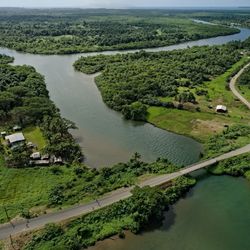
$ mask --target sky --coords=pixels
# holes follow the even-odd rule
[[[94,8],[118,8],[141,7],[229,7],[246,6],[250,6],[250,0],[152,0],[92,0],[0,0],[0,7],[71,7]]]

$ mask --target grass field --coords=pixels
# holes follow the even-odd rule
[[[223,74],[208,82],[205,82],[202,88],[208,92],[208,96],[199,96],[195,95],[198,104],[193,105],[188,103],[185,107],[185,110],[171,109],[160,107],[150,107],[148,110],[148,121],[158,127],[174,132],[192,137],[200,141],[204,141],[211,135],[222,131],[226,125],[239,124],[250,124],[250,111],[240,102],[234,97],[230,90],[226,90],[227,79],[234,71],[245,64],[250,59],[244,57],[237,63],[233,65],[233,67]],[[227,106],[229,111],[228,114],[218,114],[214,111],[217,104],[222,104]],[[166,97],[163,101],[174,101]],[[197,106],[200,108],[200,112],[196,111]],[[249,92],[249,98],[250,96],[250,90]]]
[[[43,210],[48,203],[48,193],[52,187],[70,180],[73,175],[73,170],[64,166],[60,167],[61,171],[60,174],[56,174],[52,171],[53,167],[39,168],[30,168],[20,169],[8,168],[4,166],[3,158],[0,158],[0,222],[3,222],[7,220],[5,212],[4,207],[7,209],[9,217],[14,217],[22,212],[22,210],[27,210],[32,207],[36,207],[38,214],[40,209]]]
[[[23,133],[25,137],[27,142],[31,142],[37,146],[38,150],[42,150],[46,145],[46,142],[39,127],[28,127],[23,130]]]
[[[248,100],[250,100],[250,88],[247,86],[246,86],[240,85],[242,86],[237,86],[239,92]]]

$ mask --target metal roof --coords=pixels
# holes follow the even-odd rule
[[[216,110],[222,110],[226,111],[227,109],[227,107],[223,105],[217,105]]]
[[[16,133],[5,137],[6,141],[7,139],[12,145],[12,143],[21,142],[25,140],[25,138],[23,134],[24,133]]]

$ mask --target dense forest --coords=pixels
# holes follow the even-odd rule
[[[184,102],[196,103],[194,94],[189,90],[196,89],[197,95],[206,95],[206,91],[202,91],[203,83],[223,73],[241,58],[238,48],[242,45],[236,42],[233,42],[226,45],[220,46],[211,46],[195,47],[183,50],[179,50],[153,53],[142,51],[132,54],[119,54],[111,56],[99,55],[91,57],[81,57],[74,65],[77,70],[86,73],[94,73],[102,70],[102,74],[95,78],[102,95],[103,99],[108,106],[123,113],[126,119],[145,120],[147,113],[147,105],[154,106],[174,107],[181,108]],[[175,97],[176,102],[180,104],[177,106],[172,102],[162,102],[158,97]]]
[[[54,104],[49,98],[44,79],[33,67],[27,66],[12,66],[7,64],[15,59],[4,55],[0,55],[0,126],[8,131],[12,127],[17,124],[24,128],[31,125],[39,126],[42,130],[47,142],[45,150],[48,153],[63,157],[67,161],[71,162],[75,160],[79,161],[82,156],[80,149],[67,129],[73,127],[73,124],[65,119],[61,118],[59,111]],[[11,151],[7,159],[9,166],[22,167],[28,166],[30,153],[27,147],[23,146]]]
[[[188,18],[183,17],[181,13],[175,13],[171,15],[167,12],[162,11],[132,10],[117,11],[101,10],[49,10],[35,10],[33,11],[21,9],[0,9],[0,46],[6,47],[25,52],[47,54],[63,54],[80,52],[138,48],[155,47],[181,43],[181,42],[222,35],[236,33],[240,30],[219,25],[213,26],[205,24],[197,23]]]

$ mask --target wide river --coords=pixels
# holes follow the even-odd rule
[[[81,56],[94,55],[98,53],[89,53],[74,55],[55,55],[51,56],[20,53],[10,49],[0,48],[0,53],[4,53],[15,57],[15,64],[20,65],[25,64],[34,66],[38,71],[45,76],[46,82],[51,98],[60,109],[63,116],[75,122],[79,129],[72,132],[82,147],[86,158],[86,164],[92,167],[98,167],[128,160],[134,152],[139,152],[146,161],[152,161],[159,157],[164,157],[179,165],[185,165],[190,164],[198,160],[202,148],[200,144],[192,139],[162,130],[149,124],[129,121],[124,120],[120,114],[108,108],[103,102],[100,94],[94,82],[94,76],[89,76],[75,71],[72,66],[75,61]],[[180,49],[195,46],[221,44],[234,40],[243,40],[250,36],[250,29],[241,29],[240,33],[234,35],[224,36],[185,43],[177,45],[159,48],[147,49],[147,51],[158,51]],[[114,54],[119,52],[113,51],[111,52],[103,52],[103,54]]]
[[[198,161],[202,146],[192,139],[156,128],[149,124],[139,123],[123,120],[120,114],[106,107],[94,82],[94,76],[88,76],[74,71],[72,64],[82,55],[47,56],[26,54],[2,48],[0,53],[4,53],[15,57],[15,64],[26,64],[34,66],[37,70],[45,76],[48,89],[52,99],[60,109],[63,116],[75,122],[79,129],[73,132],[74,136],[79,140],[86,157],[86,164],[95,167],[107,165],[126,160],[136,151],[142,154],[145,160],[154,160],[158,157],[166,157],[175,163],[184,165]],[[137,236],[129,234],[125,240],[107,240],[93,248],[97,250],[236,250],[250,250],[250,184],[246,180],[229,177],[210,177],[204,176],[185,199],[181,200],[167,212],[163,225]],[[152,49],[146,51],[157,51],[181,49],[193,46],[223,44],[233,40],[243,40],[250,36],[250,29],[242,29],[239,34],[200,40],[167,47]],[[103,54],[113,54],[119,52],[103,52]],[[89,53],[82,56],[93,55],[97,53]]]

